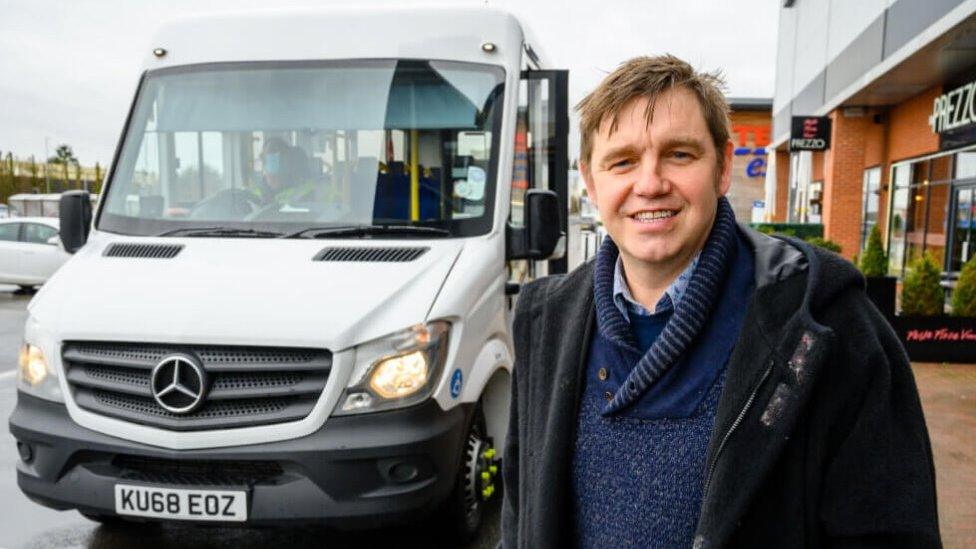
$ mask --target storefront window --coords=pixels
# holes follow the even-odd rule
[[[946,238],[946,221],[949,212],[948,207],[950,192],[950,186],[949,181],[942,181],[928,185],[926,197],[927,205],[924,213],[925,219],[924,251],[932,256],[938,265],[942,266],[945,262]]]
[[[809,185],[808,215],[804,222],[813,223],[822,223],[822,199],[823,181],[814,181]]]
[[[961,152],[955,155],[955,170],[954,179],[958,182],[971,179],[976,180],[976,151]]]
[[[866,246],[868,235],[877,222],[881,174],[881,167],[874,167],[865,170],[863,174],[862,195],[862,205],[863,209],[862,214],[861,248],[862,252]]]
[[[973,209],[973,186],[966,186],[955,189],[954,210],[954,220],[952,246],[952,253],[948,270],[953,271],[960,271],[963,265],[971,256],[974,251],[974,235],[972,219]]]
[[[889,264],[889,273],[896,276],[901,276],[905,262],[906,229],[909,212],[910,192],[909,186],[911,170],[911,166],[903,163],[892,168],[892,181],[894,190],[892,200],[892,213],[890,217]]]
[[[791,155],[791,172],[789,192],[789,223],[804,223],[811,222],[810,217],[812,174],[812,153],[808,151],[800,151]]]

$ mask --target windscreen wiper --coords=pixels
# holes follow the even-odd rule
[[[172,236],[181,235],[191,237],[229,237],[272,238],[281,237],[283,233],[272,231],[239,228],[221,227],[184,227],[163,232],[155,236]]]
[[[350,238],[376,236],[433,236],[437,237],[450,236],[451,232],[444,229],[434,227],[407,225],[352,225],[348,226],[316,227],[307,228],[288,235],[283,238]]]

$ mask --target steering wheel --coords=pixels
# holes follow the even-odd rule
[[[259,209],[260,205],[251,193],[239,188],[222,190],[196,204],[190,211],[188,217],[193,218],[234,219],[242,219]]]

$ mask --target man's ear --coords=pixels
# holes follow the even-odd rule
[[[732,140],[728,140],[725,145],[724,150],[720,151],[723,159],[722,168],[722,172],[719,177],[718,182],[718,193],[720,197],[726,195],[730,188],[732,175],[732,169],[734,145]]]
[[[593,183],[592,178],[588,164],[580,160],[579,165],[579,172],[580,176],[583,181],[586,188],[589,201],[595,206],[597,206],[597,196],[595,186]]]

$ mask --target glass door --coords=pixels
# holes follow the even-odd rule
[[[974,186],[967,186],[954,189],[953,197],[952,248],[951,255],[947,266],[949,271],[956,272],[960,271],[964,263],[976,252],[974,238],[973,213]]]
[[[568,190],[568,72],[564,70],[523,70],[519,90],[512,178],[510,226],[521,227],[524,222],[524,196],[529,189],[546,189],[554,191],[559,199],[561,215],[560,230],[567,235]],[[531,261],[519,260],[509,262],[510,283],[519,284],[537,277],[567,272],[567,261],[565,255],[561,258],[545,261]]]

